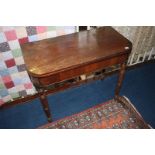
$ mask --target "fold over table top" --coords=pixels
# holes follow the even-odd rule
[[[27,69],[30,74],[36,77],[43,77],[50,74],[51,75],[58,72],[72,68],[74,68],[84,64],[91,63],[101,60],[106,59],[130,52],[132,46],[131,42],[124,37],[112,28],[110,27],[103,27],[95,29],[71,34],[57,37],[43,40],[35,42],[28,43],[21,45]]]

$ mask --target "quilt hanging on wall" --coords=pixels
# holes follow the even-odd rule
[[[25,27],[21,26],[20,27],[2,26],[4,27],[0,27],[0,105],[5,104],[3,103],[8,103],[14,99],[27,96],[36,93],[36,91],[32,83],[31,82],[25,67],[25,65],[21,50],[20,45],[21,44],[28,42],[32,42],[48,38],[50,38],[75,32],[75,27],[73,26],[29,26]]]

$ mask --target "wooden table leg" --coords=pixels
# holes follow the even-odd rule
[[[42,94],[41,94],[40,98],[41,104],[42,102],[43,109],[48,119],[48,122],[52,122],[52,119],[49,106],[46,94],[44,93]]]
[[[118,95],[119,96],[120,91],[124,77],[125,73],[126,66],[126,62],[122,63],[120,67],[120,71],[118,76],[118,80],[115,90],[115,98],[116,100]]]

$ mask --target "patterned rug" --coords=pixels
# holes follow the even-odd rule
[[[52,129],[145,129],[150,128],[148,124],[146,124],[142,117],[138,112],[136,109],[129,100],[125,97],[118,97],[117,101],[113,99],[108,101],[108,102],[100,104],[82,112],[73,115],[51,123],[49,123],[39,128]]]

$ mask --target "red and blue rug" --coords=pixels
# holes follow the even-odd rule
[[[39,128],[52,129],[146,129],[150,128],[148,124],[144,121],[142,117],[133,105],[129,100],[128,98],[124,97],[118,97],[118,99],[117,100],[113,99],[101,104],[84,111],[65,118],[59,120],[51,123],[49,123]]]

